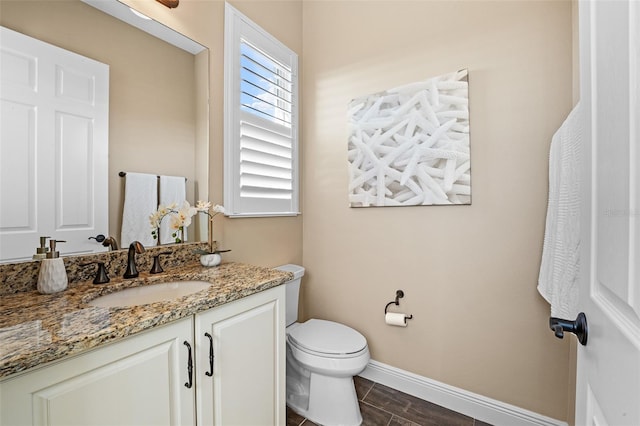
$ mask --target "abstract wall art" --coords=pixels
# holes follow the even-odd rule
[[[349,203],[351,207],[434,205],[471,204],[471,183],[470,134],[468,98],[468,71],[465,69],[423,81],[406,85],[353,100],[349,105],[348,120]]]

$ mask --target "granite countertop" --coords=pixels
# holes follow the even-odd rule
[[[33,367],[84,351],[115,340],[185,317],[282,284],[293,277],[291,273],[267,268],[237,263],[225,263],[213,268],[194,266],[176,268],[161,274],[153,275],[141,272],[137,279],[113,279],[109,284],[95,285],[89,281],[78,284],[62,292],[50,295],[44,295],[31,291],[2,296],[0,307],[0,379]],[[202,280],[212,283],[209,288],[175,300],[135,306],[106,308],[89,306],[88,302],[100,296],[130,287],[180,280]]]

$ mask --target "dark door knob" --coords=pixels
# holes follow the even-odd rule
[[[551,317],[549,320],[549,328],[554,331],[556,337],[562,339],[565,331],[573,333],[577,336],[579,342],[583,345],[587,345],[588,329],[586,317],[584,313],[580,311],[575,321]]]
[[[100,243],[104,241],[106,237],[102,234],[98,234],[98,235],[94,237],[90,237],[87,239],[94,239],[98,242]]]

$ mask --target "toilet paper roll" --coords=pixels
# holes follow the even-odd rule
[[[385,314],[385,320],[386,324],[394,326],[407,327],[406,316],[404,313],[390,313],[390,312]]]

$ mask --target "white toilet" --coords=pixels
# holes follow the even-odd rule
[[[362,419],[352,377],[363,371],[370,359],[370,355],[365,337],[355,330],[342,324],[325,320],[311,319],[303,323],[297,323],[299,288],[305,270],[302,266],[288,264],[275,269],[294,273],[294,279],[286,283],[286,333],[287,337],[286,360],[286,397],[287,405],[298,414],[318,424],[326,426],[340,425],[349,426],[361,425]]]

